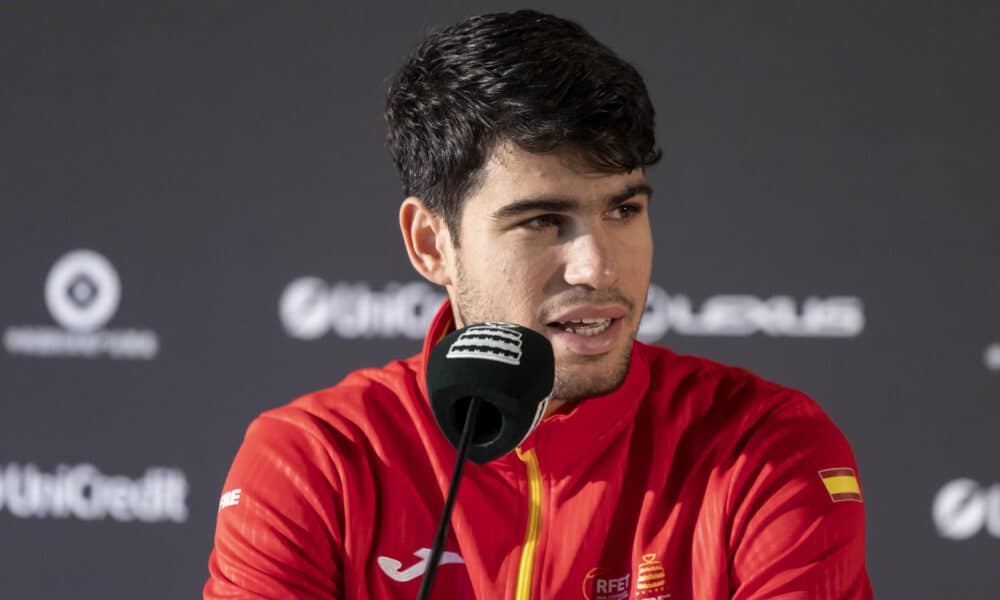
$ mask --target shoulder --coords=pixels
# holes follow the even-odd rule
[[[821,415],[822,411],[816,403],[805,394],[797,390],[768,380],[747,369],[721,363],[699,356],[678,354],[660,346],[637,344],[637,349],[649,366],[650,380],[649,393],[660,401],[695,405],[704,411],[723,406],[727,412],[745,414],[748,419],[762,417],[775,409],[800,411],[804,413]]]
[[[369,471],[369,467],[385,449],[385,440],[398,444],[410,443],[414,437],[412,415],[419,403],[420,394],[416,381],[418,372],[412,360],[392,362],[381,368],[363,369],[351,373],[336,385],[304,395],[284,405],[261,413],[250,423],[232,465],[226,489],[255,487],[262,474],[274,481],[296,482],[295,485],[282,485],[269,492],[258,490],[259,495],[294,495],[304,487],[318,486],[343,492],[348,480],[357,482],[359,476]]]
[[[649,365],[650,373],[649,397],[654,411],[685,428],[695,427],[707,432],[716,448],[727,447],[730,452],[741,453],[754,449],[772,456],[783,452],[785,446],[797,444],[819,453],[828,452],[845,459],[853,459],[844,436],[816,401],[801,391],[770,381],[746,369],[723,364],[697,356],[680,355],[662,347],[640,344],[639,350]]]
[[[325,464],[340,471],[368,463],[374,456],[387,451],[386,445],[393,447],[415,443],[415,423],[431,417],[418,382],[420,370],[419,358],[413,357],[406,360],[393,361],[382,367],[361,369],[351,373],[335,385],[306,394],[284,405],[262,412],[248,426],[239,452],[241,456],[277,456],[290,464],[306,462],[314,465]]]
[[[845,498],[860,500],[855,457],[847,439],[816,401],[798,390],[769,381],[745,369],[729,366],[699,357],[678,355],[662,348],[646,345],[643,350],[649,358],[651,371],[651,389],[673,421],[679,422],[690,437],[698,439],[699,448],[713,448],[718,472],[728,474],[730,508],[765,490],[778,497],[778,488],[818,507],[828,507],[838,484],[850,487]]]
[[[695,481],[692,494],[713,506],[711,513],[723,516],[721,529],[729,557],[731,584],[739,596],[768,597],[795,592],[810,598],[872,598],[864,565],[865,547],[864,499],[857,464],[846,437],[813,399],[800,391],[767,380],[747,370],[694,356],[678,355],[664,348],[642,345],[639,349],[650,368],[650,385],[645,409],[655,418],[646,419],[662,438],[676,440],[670,448],[671,468],[679,468],[687,481]],[[702,480],[689,474],[705,473]]]
[[[418,381],[421,368],[416,359],[392,362],[382,368],[357,370],[332,387],[307,394],[283,406],[259,414],[249,426],[227,476],[217,521],[215,546],[210,563],[212,578],[206,588],[206,596],[231,592],[247,582],[265,586],[271,596],[289,597],[291,586],[301,592],[323,589],[323,597],[339,597],[343,593],[336,578],[343,565],[339,561],[351,539],[362,540],[375,526],[375,508],[380,497],[380,480],[388,464],[401,463],[401,457],[422,455],[414,450],[421,442],[414,419],[423,403]],[[267,578],[277,572],[281,577]]]
[[[331,428],[347,432],[353,428],[365,427],[374,420],[384,420],[387,414],[393,414],[406,409],[420,393],[418,383],[419,357],[394,361],[380,368],[366,368],[353,371],[335,385],[305,394],[286,404],[261,413],[251,426],[299,429],[305,433],[314,435]]]

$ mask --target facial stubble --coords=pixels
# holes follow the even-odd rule
[[[555,379],[551,398],[574,404],[589,398],[605,395],[621,386],[628,372],[633,344],[629,343],[623,349],[611,351],[620,354],[617,358],[608,354],[588,356],[580,355],[572,357],[576,364],[566,365],[569,359],[556,357]],[[514,321],[505,312],[497,297],[471,284],[459,255],[455,253],[456,277],[452,299],[462,326],[488,321]],[[603,361],[611,364],[595,374],[595,364]],[[535,324],[521,324],[537,329]]]

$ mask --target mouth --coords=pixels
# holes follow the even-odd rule
[[[592,319],[583,319],[559,322],[553,322],[548,324],[549,327],[570,333],[587,337],[591,337],[599,335],[608,329],[614,320],[610,318],[594,318]]]
[[[582,355],[596,355],[606,353],[614,349],[623,328],[622,324],[627,314],[626,309],[617,306],[608,308],[584,307],[567,312],[547,323],[547,332],[555,350]]]

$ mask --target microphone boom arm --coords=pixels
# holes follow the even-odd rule
[[[464,466],[475,427],[475,422],[481,399],[477,397],[473,397],[470,402],[457,452],[457,456],[443,511],[428,560],[427,569],[424,575],[418,595],[418,600],[426,600],[429,596],[433,584],[433,580],[441,557],[450,522],[450,518],[456,498]]]

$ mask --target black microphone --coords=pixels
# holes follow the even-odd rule
[[[531,432],[542,418],[554,383],[555,363],[551,344],[543,335],[526,327],[506,322],[485,322],[459,329],[442,339],[431,352],[427,367],[427,388],[433,414],[444,435],[459,451],[444,508],[418,597],[423,600],[429,595],[444,543],[466,456],[478,464],[483,464],[513,451]]]

